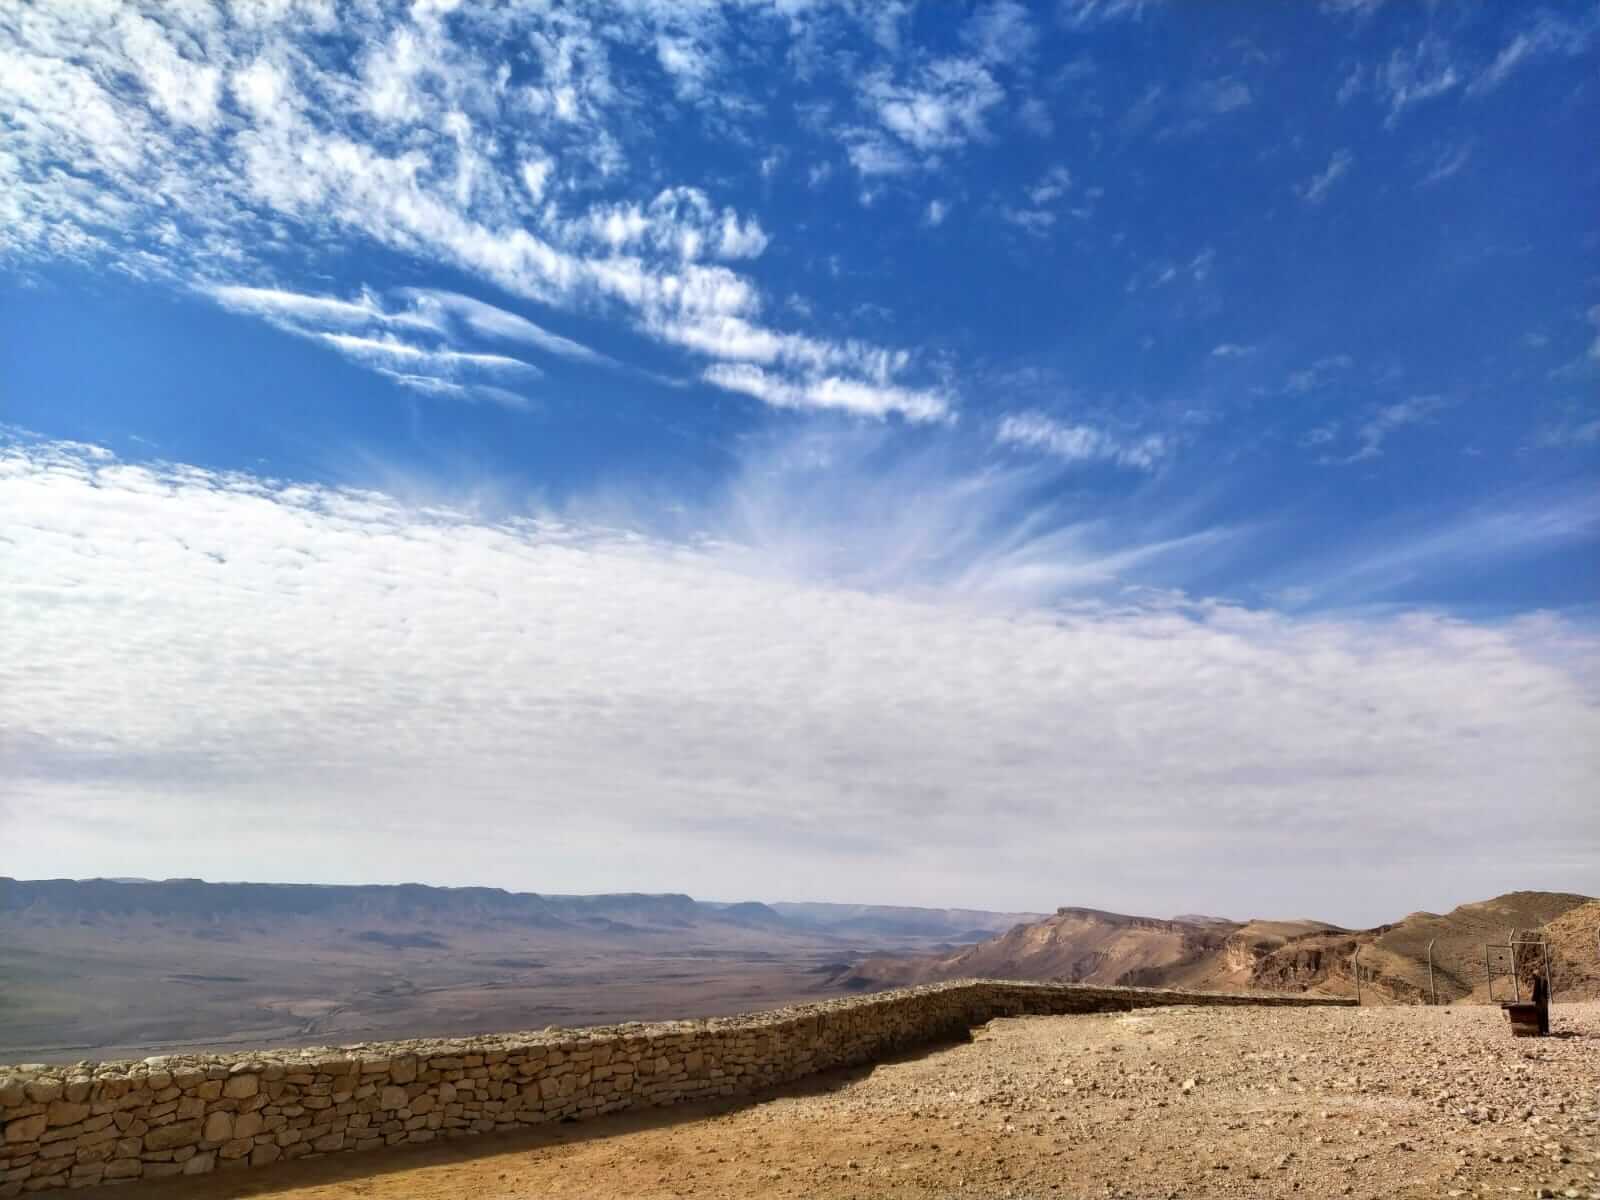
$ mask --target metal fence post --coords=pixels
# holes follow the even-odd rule
[[[1430,940],[1427,948],[1429,985],[1431,996],[1431,1004],[1436,1007],[1438,1002],[1433,960],[1433,949],[1436,938]]]

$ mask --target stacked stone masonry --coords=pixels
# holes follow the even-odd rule
[[[480,1134],[552,1121],[582,1119],[626,1109],[745,1094],[837,1067],[867,1063],[908,1048],[953,1038],[997,1016],[1070,1014],[1169,1005],[1342,1005],[1349,1001],[1301,996],[1238,995],[973,980],[901,990],[732,1018],[486,1036],[209,1056],[178,1055],[61,1067],[0,1067],[0,1199],[38,1191],[265,1166],[283,1160]]]

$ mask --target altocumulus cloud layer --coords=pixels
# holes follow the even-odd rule
[[[547,889],[674,888],[712,896],[796,896],[1029,906],[1070,900],[1161,911],[1191,904],[1368,920],[1522,884],[1592,888],[1600,841],[1591,790],[1600,738],[1593,638],[1558,618],[1537,615],[1490,628],[1432,615],[1298,619],[1213,603],[972,606],[959,590],[849,587],[751,567],[752,555],[716,540],[665,541],[565,520],[479,519],[458,511],[406,507],[388,496],[168,465],[134,466],[92,446],[15,440],[0,450],[0,510],[9,514],[0,564],[0,840],[27,848],[29,874],[115,872],[134,859],[213,878],[421,879]]]

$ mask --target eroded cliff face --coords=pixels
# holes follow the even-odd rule
[[[1513,892],[1484,902],[1462,905],[1446,914],[1414,913],[1394,923],[1355,931],[1313,920],[1255,920],[1243,923],[1207,918],[1166,920],[1064,906],[1053,916],[949,955],[866,959],[850,975],[850,985],[864,989],[974,975],[1132,985],[1303,992],[1352,997],[1358,948],[1364,998],[1413,1004],[1431,998],[1435,988],[1440,1002],[1488,999],[1483,962],[1484,942],[1503,943],[1513,930],[1548,930],[1557,999],[1600,995],[1600,974],[1585,969],[1600,933],[1600,903],[1573,893]],[[1430,945],[1433,951],[1432,986],[1427,962]]]

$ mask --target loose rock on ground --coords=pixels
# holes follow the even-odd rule
[[[277,1197],[281,1200],[460,1200],[503,1197],[1011,1197],[1600,1197],[1600,1003],[1556,1006],[1552,1039],[1512,1039],[1497,1008],[1229,1009],[1173,1008],[1118,1014],[998,1019],[976,1032],[972,1042],[821,1078],[738,1105],[696,1105],[387,1154],[307,1160],[269,1171],[139,1186],[172,1198]]]

